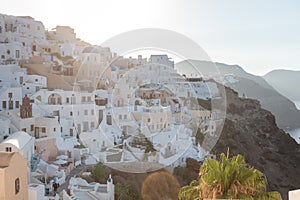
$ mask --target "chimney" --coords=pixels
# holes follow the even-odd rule
[[[108,179],[107,180],[107,192],[110,192],[113,188],[112,189],[113,183],[113,179],[111,178],[111,174],[110,174]]]

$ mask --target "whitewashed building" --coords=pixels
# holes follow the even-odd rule
[[[167,56],[169,55],[151,55],[149,61],[152,64],[156,64],[164,66],[166,66],[174,68],[174,61],[171,61],[169,57]]]
[[[30,48],[24,47],[21,43],[15,42],[11,42],[13,43],[4,43],[0,44],[0,63],[3,64],[14,64],[18,63],[19,60],[22,60],[29,59],[31,55],[31,51]]]
[[[27,72],[26,68],[21,68],[19,65],[15,64],[10,64],[6,65],[0,65],[0,89],[6,87],[21,87],[22,89],[22,94],[24,95],[26,94],[31,95],[38,91],[39,89],[48,87],[47,86],[47,78],[43,76],[37,75],[28,75]]]
[[[84,179],[71,177],[69,184],[69,190],[65,191],[64,189],[63,194],[63,200],[81,199],[88,200],[114,200],[115,188],[113,182],[113,180],[110,175],[107,180],[107,184],[91,183],[87,183]]]
[[[11,122],[9,118],[4,116],[0,115],[0,128],[1,126],[0,135],[0,143],[6,138],[9,136],[10,132],[10,128]]]
[[[5,15],[0,15],[0,42],[3,44],[0,44],[0,63],[5,64],[17,63],[20,59],[21,60],[29,59],[32,55],[32,51],[36,51],[36,44],[45,43],[46,39],[45,34],[45,29],[42,23],[33,19],[32,17],[26,16],[20,16],[20,17]]]
[[[5,110],[5,111],[18,109],[20,108],[20,104],[22,101],[22,89],[19,87],[4,87],[0,88],[0,102],[1,100],[0,106],[0,110]]]
[[[34,105],[37,111],[39,111],[45,115],[55,116],[59,122],[62,128],[62,135],[67,135],[74,136],[79,133],[84,132],[90,131],[97,128],[103,118],[103,110],[105,110],[105,106],[99,106],[95,105],[95,97],[94,93],[57,90],[50,91],[43,88],[32,96],[34,100]]]
[[[107,47],[93,46],[89,46],[84,48],[80,56],[80,58],[81,64],[79,69],[78,70],[78,82],[86,82],[85,87],[94,89],[94,91],[97,86],[108,84],[109,80],[106,79],[111,77],[111,72],[110,63],[112,59],[112,54],[109,48]]]
[[[28,162],[30,161],[31,157],[34,152],[34,141],[35,141],[34,137],[31,137],[28,133],[21,131],[20,131],[12,134],[0,144],[0,151],[13,152],[19,152],[22,156],[28,160]]]

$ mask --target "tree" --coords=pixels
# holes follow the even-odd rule
[[[176,178],[171,174],[167,172],[163,171],[159,171],[152,174],[148,176],[142,185],[142,190],[141,195],[143,200],[156,200],[160,199],[177,200],[177,196],[180,188],[180,186]]]
[[[226,157],[225,154],[221,154],[219,161],[213,159],[207,158],[206,159],[200,168],[199,173],[199,179],[191,182],[189,186],[181,188],[178,196],[180,200],[198,199],[202,199],[206,198],[211,199],[246,199],[277,200],[281,200],[281,195],[277,192],[266,192],[267,182],[266,176],[262,172],[247,165],[243,156],[242,155],[238,155],[231,158]]]
[[[133,190],[129,184],[121,183],[116,183],[115,187],[115,191],[116,199],[121,200],[133,200],[138,199],[138,194]]]
[[[98,182],[105,183],[108,176],[108,172],[107,174],[105,167],[101,164],[99,164],[101,163],[97,164],[95,168],[92,172],[91,176],[94,180],[94,181]]]

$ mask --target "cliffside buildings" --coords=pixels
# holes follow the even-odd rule
[[[22,185],[28,183],[28,189],[21,194],[32,199],[59,199],[58,195],[49,192],[49,184],[57,183],[64,184],[66,176],[73,168],[83,163],[87,165],[94,164],[101,162],[105,164],[124,164],[130,166],[134,163],[150,163],[157,167],[170,166],[174,167],[185,165],[186,158],[190,157],[200,160],[206,153],[196,141],[193,131],[200,127],[204,133],[215,131],[211,122],[214,118],[211,111],[198,105],[197,99],[207,100],[211,97],[203,82],[191,83],[184,79],[174,68],[174,62],[166,55],[153,55],[148,59],[138,55],[138,59],[118,57],[108,47],[92,46],[76,38],[76,34],[73,29],[67,26],[58,26],[50,31],[46,31],[42,23],[37,21],[30,17],[16,17],[4,15],[0,15],[0,153],[4,152],[6,160],[2,168],[14,167],[14,161],[7,154],[20,156],[28,162],[22,169],[28,180],[23,180]],[[106,185],[96,184],[89,184],[79,179],[71,179],[70,188],[62,193],[63,199],[71,199],[76,196],[82,198],[88,195],[99,199],[114,199],[114,187],[110,176]],[[11,198],[20,199],[16,192]],[[11,190],[4,195],[11,195]]]

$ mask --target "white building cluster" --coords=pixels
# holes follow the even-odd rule
[[[131,166],[137,163],[151,163],[153,170],[166,166],[184,166],[187,158],[191,157],[200,161],[208,154],[196,140],[196,136],[193,131],[199,128],[205,134],[213,134],[215,130],[214,122],[215,118],[211,111],[198,105],[197,99],[207,100],[218,95],[218,88],[212,82],[213,93],[206,88],[207,84],[202,81],[190,83],[180,75],[174,68],[174,62],[166,55],[153,55],[148,59],[138,55],[138,59],[117,57],[108,47],[92,46],[76,38],[76,34],[73,29],[67,26],[58,26],[50,31],[46,31],[42,23],[30,17],[19,17],[0,15],[0,147],[0,151],[9,152],[18,152],[27,159],[28,177],[28,193],[29,199],[58,199],[60,195],[55,193],[57,184],[62,185],[72,170],[82,164],[87,165],[101,163],[109,165]],[[60,193],[63,199],[88,199],[114,199],[114,185],[110,176],[106,185],[96,184],[90,184],[79,178],[72,178],[68,189]],[[49,86],[53,80],[62,81],[73,89],[54,88]]]
[[[0,19],[0,64],[16,63],[21,60],[29,59],[32,53],[32,48],[35,44],[45,42],[45,29],[42,22],[36,21],[32,18],[28,16],[22,16],[18,17],[0,14]]]

